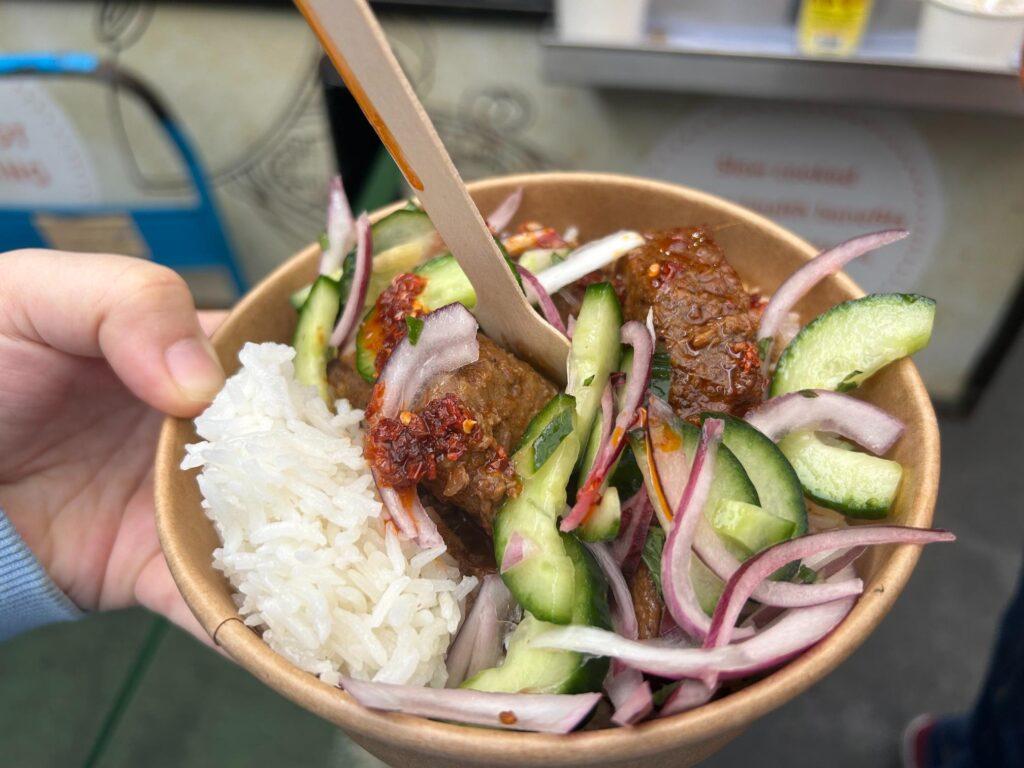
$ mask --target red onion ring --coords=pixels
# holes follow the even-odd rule
[[[341,270],[344,257],[353,246],[353,216],[340,175],[335,175],[330,181],[329,186],[326,228],[328,246],[322,253],[319,271],[322,275],[334,275]]]
[[[523,196],[523,187],[518,187],[499,204],[490,215],[486,216],[486,222],[491,231],[496,234],[502,232],[509,224],[520,206]]]
[[[641,554],[653,514],[653,509],[645,489],[641,489],[622,505],[622,517],[620,533],[611,544],[612,556],[626,574],[633,570]]]
[[[367,682],[342,677],[341,685],[358,703],[367,708],[397,712],[440,720],[447,720],[495,728],[554,733],[568,733],[577,727],[590,713],[603,696],[599,693],[570,695],[482,692],[464,689],[446,689]]]
[[[615,725],[624,726],[635,724],[649,715],[653,709],[653,700],[650,685],[639,671],[629,667],[613,664],[605,682],[605,690],[615,709],[611,719]]]
[[[861,594],[864,585],[860,579],[854,578],[847,582],[834,581],[810,584],[769,581],[765,581],[756,587],[753,598],[764,605],[786,608],[806,607]],[[718,577],[727,582],[743,564],[731,554],[705,518],[701,523],[695,538],[694,549],[704,564]]]
[[[769,360],[774,338],[787,315],[799,300],[824,278],[838,271],[850,261],[871,251],[904,238],[910,233],[905,229],[893,229],[853,238],[821,253],[796,271],[775,291],[761,315],[757,337],[762,344],[762,359]]]
[[[569,337],[569,333],[550,295],[534,274],[523,266],[516,264],[516,268],[523,280],[528,298],[531,302],[536,301],[540,307],[547,322],[564,335]]]
[[[832,432],[857,443],[876,455],[886,454],[903,433],[905,427],[901,421],[874,405],[844,394],[828,390],[804,390],[771,398],[747,412],[744,419],[775,442],[791,432],[799,430],[816,430]]]
[[[666,717],[696,708],[708,702],[718,690],[718,685],[709,686],[698,680],[688,679],[682,681],[663,703],[658,713],[658,717]]]
[[[608,581],[613,599],[613,626],[618,633],[626,637],[636,639],[639,634],[639,629],[631,593],[623,574],[607,546],[602,543],[583,542],[594,557]]]
[[[461,304],[453,303],[427,314],[418,341],[414,346],[407,337],[400,342],[385,365],[371,394],[369,410],[388,418],[396,418],[400,411],[408,407],[424,384],[435,376],[455,370],[476,361],[479,356],[479,344],[476,337],[477,323],[469,311]],[[404,535],[417,541],[422,548],[443,547],[444,543],[434,523],[424,509],[415,488],[397,490],[383,483],[376,470],[371,469],[374,480],[382,500],[390,516]]]
[[[534,638],[533,647],[565,650],[612,658],[647,673],[670,679],[716,677],[727,679],[743,677],[777,666],[816,643],[832,631],[852,609],[856,598],[847,598],[828,603],[788,611],[777,621],[749,639],[739,643],[711,648],[684,648],[666,645],[662,642],[630,640],[609,631],[587,626],[570,625],[554,628]]]
[[[362,316],[367,294],[367,290],[372,272],[373,249],[371,227],[367,213],[362,213],[354,224],[357,237],[354,271],[349,293],[344,305],[344,309],[335,327],[330,339],[330,345],[340,350],[344,349]]]
[[[922,545],[930,543],[954,541],[956,536],[940,529],[920,529],[888,525],[874,525],[840,529],[804,536],[777,544],[746,560],[728,581],[714,613],[705,641],[705,647],[722,646],[730,642],[740,611],[759,585],[778,569],[791,562],[824,552],[853,547],[884,544],[909,544]]]
[[[598,451],[594,464],[579,491],[573,507],[560,523],[560,530],[567,532],[573,530],[583,522],[600,501],[602,485],[624,448],[628,433],[639,416],[640,409],[650,378],[654,348],[654,339],[644,325],[636,321],[629,321],[622,326],[620,333],[622,342],[633,347],[633,359],[621,405],[608,442]]]
[[[719,419],[706,419],[703,425],[699,443],[683,493],[674,515],[672,526],[665,544],[661,562],[661,580],[666,607],[679,627],[694,639],[704,639],[710,626],[710,619],[701,608],[689,576],[693,540],[707,499],[714,471],[716,455],[724,430],[724,422]]]
[[[854,563],[866,550],[865,546],[860,546],[823,556],[819,558],[809,558],[804,561],[805,566],[816,571],[819,581],[827,580]],[[743,624],[759,628],[765,626],[779,616],[785,609],[770,605],[762,605]],[[850,583],[860,580],[852,577],[848,582],[839,581],[838,583]],[[820,564],[814,561],[821,559]]]
[[[501,622],[507,621],[515,605],[515,601],[499,576],[491,574],[484,577],[474,602],[447,654],[446,663],[448,673],[447,688],[456,688],[465,680],[484,669],[496,666],[501,657],[502,651]]]
[[[518,565],[533,554],[536,550],[536,546],[533,541],[523,536],[518,532],[514,532],[510,537],[505,547],[503,554],[502,561],[499,567],[499,573],[503,574]]]

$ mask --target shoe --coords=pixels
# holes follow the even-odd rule
[[[922,714],[912,719],[903,732],[901,753],[903,768],[930,768],[930,753],[929,742],[937,721],[935,716],[928,714]]]

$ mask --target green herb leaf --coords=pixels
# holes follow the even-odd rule
[[[799,394],[803,397],[811,399],[819,397],[818,393],[808,389],[799,390]]]
[[[573,431],[573,422],[574,410],[566,408],[559,412],[542,430],[533,443],[533,467],[535,471],[539,470],[561,443],[563,439]]]
[[[407,328],[409,341],[414,346],[418,343],[424,324],[423,319],[413,316],[406,316],[405,321]]]
[[[595,377],[595,376],[596,375],[592,374],[583,381],[583,385],[584,387],[588,387],[592,384]]]
[[[642,552],[642,560],[650,572],[657,586],[660,595],[662,594],[661,571],[661,559],[666,537],[663,529],[658,525],[654,525],[649,530]]]
[[[650,387],[650,392],[654,395],[667,402],[669,398],[669,394],[671,381],[671,362],[669,354],[662,349],[653,354]]]
[[[860,370],[854,370],[843,379],[835,389],[839,392],[847,392],[856,388],[860,384],[853,380],[864,373]]]
[[[683,680],[678,680],[662,687],[652,694],[652,702],[658,707],[662,706],[671,694],[682,684]]]
[[[817,580],[817,573],[813,570],[803,565],[800,565],[795,576],[795,581],[806,584],[814,584]]]
[[[618,490],[620,498],[627,499],[631,497],[643,487],[643,477],[632,451],[628,446],[623,452],[610,477],[609,484]]]

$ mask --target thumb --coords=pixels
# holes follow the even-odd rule
[[[170,269],[140,259],[100,254],[76,254],[38,250],[22,250],[0,255],[0,334],[23,338],[72,355],[105,358],[121,381],[139,398],[162,412],[178,416],[191,416],[201,411],[223,385],[224,371],[199,322],[191,295],[183,279]]]

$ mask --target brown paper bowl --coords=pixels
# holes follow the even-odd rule
[[[624,729],[590,730],[559,736],[487,730],[365,710],[340,690],[324,684],[277,655],[239,619],[227,581],[211,567],[211,551],[219,544],[212,525],[204,514],[194,473],[179,470],[185,444],[197,440],[191,421],[168,418],[161,434],[156,463],[157,523],[162,544],[174,578],[195,615],[219,645],[252,674],[294,702],[344,728],[356,742],[391,765],[422,766],[691,766],[716,751],[752,722],[807,689],[850,655],[883,618],[908,580],[920,554],[918,547],[878,547],[859,564],[867,589],[847,619],[830,637],[789,664],[743,689],[694,711]],[[498,178],[469,185],[481,210],[489,210],[519,185],[526,189],[517,220],[540,220],[559,229],[577,225],[584,241],[624,228],[643,229],[696,224],[708,224],[747,285],[769,292],[815,251],[808,243],[747,209],[688,188],[631,177],[595,174],[552,173]],[[925,528],[931,524],[939,473],[939,439],[932,406],[913,363],[904,360],[877,374],[859,394],[901,418],[908,427],[894,454],[906,469],[893,517],[896,522]],[[287,296],[314,278],[318,249],[312,245],[279,268],[240,302],[213,338],[227,373],[237,370],[237,353],[245,341],[290,341],[296,318]],[[849,278],[839,274],[817,287],[799,306],[805,322],[833,304],[863,294]]]

